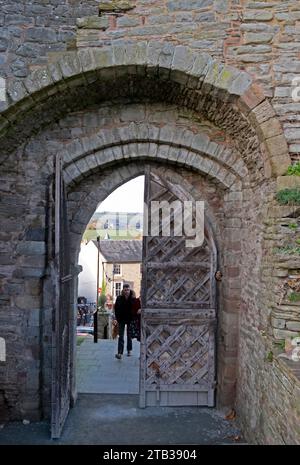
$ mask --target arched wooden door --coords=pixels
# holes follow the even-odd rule
[[[171,217],[171,235],[166,237],[162,236],[162,219],[160,218],[157,233],[144,236],[143,249],[142,311],[142,323],[140,369],[140,407],[160,405],[160,406],[214,406],[215,378],[216,293],[214,276],[217,264],[217,254],[214,242],[206,227],[203,245],[199,247],[187,247],[185,235],[175,237],[173,229],[174,220],[183,210],[183,201],[190,200],[180,186],[160,176],[159,169],[151,166],[145,170],[145,204],[148,208],[145,217],[145,226],[150,230],[151,217],[157,205],[151,210],[151,202],[159,202],[166,201],[170,203],[177,201],[177,208]]]

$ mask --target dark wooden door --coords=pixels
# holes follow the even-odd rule
[[[162,236],[162,218],[160,219],[157,232],[144,236],[143,249],[141,364],[140,375],[140,407],[159,405],[164,406],[204,405],[214,406],[215,375],[216,292],[214,275],[216,270],[217,253],[213,240],[206,229],[203,245],[199,247],[187,247],[186,242],[187,236],[174,234],[174,218],[183,212],[183,200],[192,200],[177,186],[170,180],[161,177],[158,168],[148,167],[145,174],[145,204],[148,208],[145,225],[149,230],[152,214],[156,207],[151,211],[151,201],[159,202],[166,201],[170,203],[177,201],[177,207],[171,216],[171,235]]]
[[[56,160],[54,185],[52,191],[52,224],[53,246],[52,251],[53,264],[52,268],[53,272],[54,294],[52,338],[52,381],[51,400],[52,404],[51,421],[51,435],[53,439],[60,437],[64,423],[70,408],[71,390],[71,370],[73,342],[73,318],[71,293],[72,285],[68,224],[66,193],[62,173],[61,159],[57,155]]]

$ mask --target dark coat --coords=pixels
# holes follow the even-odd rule
[[[136,307],[136,302],[134,301],[138,300],[130,293],[130,295],[126,301],[125,297],[122,295],[118,296],[115,303],[115,315],[118,322],[118,323],[122,322],[129,323],[131,322],[134,316],[134,311]]]

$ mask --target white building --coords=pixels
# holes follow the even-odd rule
[[[124,283],[129,283],[138,296],[140,293],[141,273],[142,251],[142,240],[100,240],[99,268],[99,287],[101,287],[103,275],[103,271],[106,276],[106,293],[112,295],[114,300],[121,290]],[[79,264],[84,269],[79,275],[79,280],[78,295],[86,297],[88,302],[95,302],[97,293],[97,261],[98,257],[97,242],[92,240],[87,243],[82,242],[79,257]]]

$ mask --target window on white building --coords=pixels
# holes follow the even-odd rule
[[[113,269],[113,273],[116,275],[121,275],[121,265],[119,264],[114,264]]]

